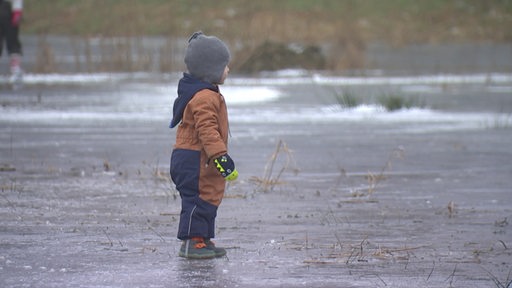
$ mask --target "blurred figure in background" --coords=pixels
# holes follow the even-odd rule
[[[19,28],[22,16],[23,0],[0,0],[0,57],[2,53],[5,42],[6,49],[10,59],[11,82],[14,84],[21,82],[22,78],[22,71],[20,63],[22,51],[21,43],[19,39]]]

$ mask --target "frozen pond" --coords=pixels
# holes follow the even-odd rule
[[[0,287],[505,287],[512,279],[512,204],[512,115],[512,73],[430,74],[411,76],[389,76],[382,74],[348,77],[300,71],[282,71],[256,78],[232,76],[221,89],[228,103],[231,122],[231,153],[241,172],[240,180],[229,186],[217,220],[217,245],[227,247],[228,257],[206,261],[190,261],[176,257],[180,243],[175,239],[180,201],[168,177],[168,163],[175,132],[167,127],[179,75],[119,74],[25,75],[26,87],[19,91],[2,90],[0,97]],[[412,107],[388,112],[379,100],[394,94],[413,103]],[[280,140],[287,145],[279,154],[270,178],[265,178],[265,169]],[[354,97],[358,104],[349,107],[340,105],[340,97]],[[278,182],[262,187],[273,179]]]

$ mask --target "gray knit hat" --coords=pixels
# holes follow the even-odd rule
[[[184,61],[190,74],[204,81],[215,84],[220,83],[225,67],[227,66],[230,60],[230,53],[228,48],[221,40],[214,36],[206,36],[200,31],[196,32],[190,37],[188,46],[186,50]]]

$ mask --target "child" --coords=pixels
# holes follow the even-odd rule
[[[226,45],[216,37],[205,35],[201,32],[195,32],[189,40],[184,61],[189,73],[184,73],[178,84],[178,98],[174,101],[173,116],[170,127],[178,126],[176,134],[176,142],[172,151],[170,173],[173,181],[181,196],[182,206],[178,231],[178,238],[183,241],[179,253],[180,257],[195,259],[207,259],[226,255],[226,250],[215,246],[211,240],[214,236],[216,213],[224,194],[226,181],[236,180],[238,174],[233,161],[227,153],[227,145],[229,130],[226,104],[223,97],[220,93],[218,85],[223,84],[229,72],[228,64],[230,60],[230,54]]]

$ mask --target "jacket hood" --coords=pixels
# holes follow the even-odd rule
[[[205,89],[209,89],[218,93],[219,91],[217,86],[207,82],[198,79],[188,73],[184,73],[179,82],[177,91],[179,96],[175,99],[173,107],[173,117],[169,127],[173,128],[181,122],[185,108],[194,95],[201,90]]]

